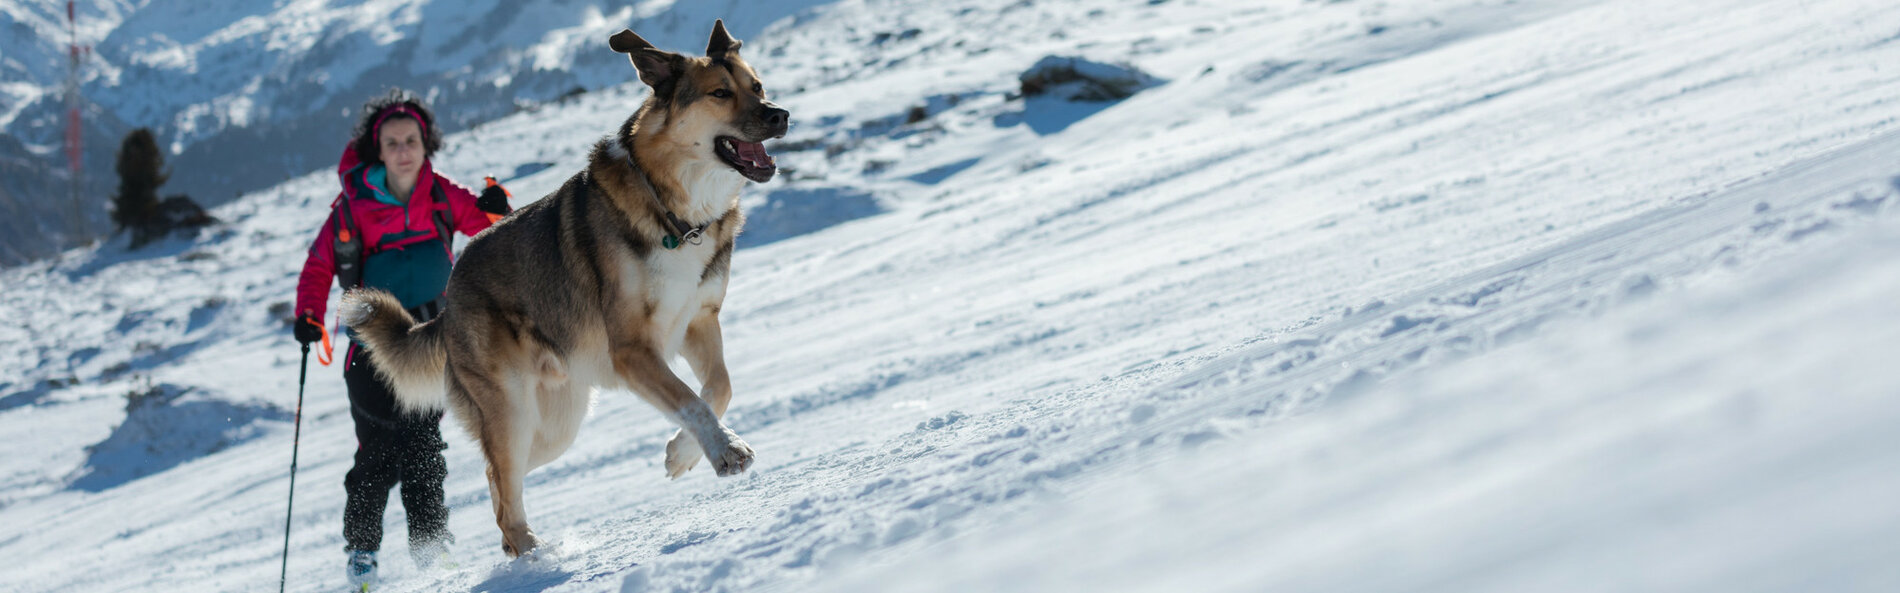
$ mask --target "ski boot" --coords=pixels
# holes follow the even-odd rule
[[[377,584],[377,563],[374,551],[352,550],[348,552],[348,563],[346,567],[346,574],[352,593],[366,593]]]

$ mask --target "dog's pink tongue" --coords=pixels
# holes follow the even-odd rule
[[[740,157],[759,169],[773,165],[773,160],[766,151],[762,143],[752,142],[735,141],[734,144]]]

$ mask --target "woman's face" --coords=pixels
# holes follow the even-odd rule
[[[413,118],[389,119],[381,125],[379,135],[380,155],[392,183],[400,183],[406,185],[413,182],[425,158],[420,126]]]

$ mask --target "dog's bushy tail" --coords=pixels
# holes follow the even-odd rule
[[[363,344],[381,376],[394,390],[399,408],[411,412],[438,411],[446,408],[446,348],[442,335],[442,316],[419,325],[393,295],[381,289],[364,288],[347,291],[343,297],[340,312],[343,321]]]

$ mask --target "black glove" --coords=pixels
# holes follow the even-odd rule
[[[310,312],[299,315],[293,329],[293,335],[300,344],[308,344],[322,340],[323,336],[326,331],[319,321]]]
[[[499,184],[486,186],[476,201],[477,207],[487,213],[498,215],[508,215],[512,210],[507,201],[508,196],[506,190]]]

